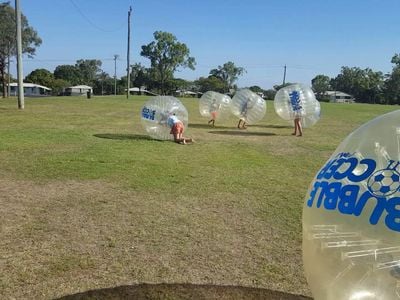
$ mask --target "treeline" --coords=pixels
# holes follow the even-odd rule
[[[374,71],[369,68],[363,69],[356,67],[342,67],[341,72],[334,78],[330,78],[325,75],[317,75],[312,81],[312,87],[316,95],[319,100],[326,100],[326,91],[336,90],[351,94],[355,98],[357,102],[367,103],[390,104],[400,104],[400,54],[395,54],[391,60],[393,67],[391,73],[385,74],[379,71]]]
[[[54,72],[41,68],[33,71],[24,78],[24,82],[42,85],[51,88],[54,95],[62,95],[65,88],[77,85],[88,85],[93,87],[93,93],[97,95],[111,95],[115,94],[120,95],[126,93],[127,81],[127,76],[122,76],[120,79],[110,75],[101,69],[102,64],[101,60],[89,59],[80,59],[73,65],[60,65],[55,68]],[[236,67],[233,62],[228,62],[211,70],[207,77],[201,77],[197,80],[193,81],[189,81],[171,76],[167,78],[162,82],[156,79],[153,68],[147,68],[138,63],[131,66],[130,79],[130,87],[139,87],[158,94],[172,94],[179,90],[182,91],[205,92],[211,90],[223,93],[228,93],[238,87],[234,83],[245,70],[240,67]]]

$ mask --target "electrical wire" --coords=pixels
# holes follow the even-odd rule
[[[124,27],[125,27],[125,22],[118,27],[119,28],[109,30],[101,27],[94,23],[91,19],[87,17],[79,7],[74,1],[75,0],[70,0],[70,2],[75,8],[80,15],[91,25],[98,30],[103,32],[107,32],[107,33],[119,31]]]

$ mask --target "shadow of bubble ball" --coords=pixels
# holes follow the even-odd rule
[[[184,105],[177,98],[170,96],[155,96],[148,100],[144,105],[141,110],[141,123],[144,129],[149,136],[155,139],[160,140],[171,140],[174,138],[170,133],[170,128],[167,124],[167,120],[170,115],[175,114],[178,119],[183,122],[185,129],[188,127],[188,113]]]
[[[239,286],[219,285],[181,284],[142,284],[127,286],[118,286],[114,287],[88,291],[62,297],[54,300],[85,300],[89,299],[106,300],[160,300],[173,299],[181,300],[198,299],[202,300],[206,299],[221,300],[306,300],[313,300],[309,297],[266,289]]]
[[[274,104],[275,112],[283,119],[293,124],[292,120],[293,121],[297,115],[301,115],[301,122],[303,127],[310,127],[317,123],[320,118],[321,107],[319,101],[315,97],[314,93],[312,89],[302,84],[293,84],[280,89],[276,94],[274,100]]]

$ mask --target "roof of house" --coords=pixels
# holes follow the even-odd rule
[[[80,89],[92,89],[92,87],[85,85],[79,85],[75,86],[67,87],[70,88],[73,89],[71,88]]]
[[[32,83],[23,83],[23,87],[32,87],[30,88],[35,87],[42,88],[46,90],[49,90],[50,92],[51,89],[47,87],[40,85]],[[10,87],[17,87],[18,85],[18,83],[10,83]],[[7,85],[8,87],[8,84]]]
[[[147,93],[153,95],[158,95],[145,89],[142,89],[138,87],[133,87],[128,89],[130,90],[128,91],[133,92],[142,92]],[[126,88],[125,91],[127,90]]]
[[[339,91],[326,91],[325,94],[329,96],[333,95],[338,96],[348,96],[353,97],[352,95]]]
[[[184,90],[177,90],[174,92],[179,93],[190,95],[192,95],[203,94],[200,92],[188,91]]]

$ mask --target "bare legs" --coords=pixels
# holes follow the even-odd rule
[[[295,118],[294,120],[295,130],[294,128],[294,133],[291,134],[293,135],[297,135],[298,137],[302,136],[302,131],[301,118]]]
[[[185,144],[192,143],[195,141],[191,138],[189,138],[183,137],[183,134],[181,133],[176,133],[178,134],[174,134],[174,142],[181,144]]]

